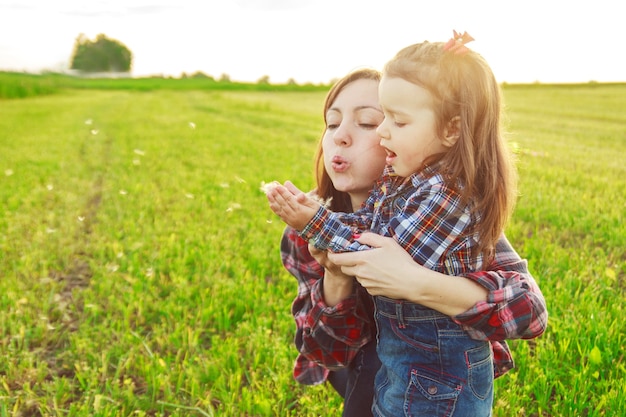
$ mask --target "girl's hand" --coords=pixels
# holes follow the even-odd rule
[[[266,193],[271,210],[276,214],[287,224],[297,230],[301,231],[315,215],[320,206],[317,202],[298,189],[295,185],[288,181],[283,185],[276,185],[267,190]]]

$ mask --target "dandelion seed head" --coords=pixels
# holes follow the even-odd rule
[[[266,182],[262,181],[260,186],[260,190],[264,193],[267,194],[273,189],[280,185],[281,184],[277,181],[273,181],[269,183],[264,183]]]

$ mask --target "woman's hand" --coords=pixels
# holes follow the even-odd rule
[[[355,252],[337,253],[328,253],[328,260],[336,265],[340,266],[344,274],[355,276],[364,288],[372,295],[380,295],[395,299],[402,299],[417,303],[451,316],[460,314],[468,310],[478,302],[486,299],[488,291],[476,283],[464,277],[450,276],[433,271],[418,264],[412,258],[393,238],[385,237],[371,233],[365,233],[357,240],[373,249]]]
[[[328,252],[319,250],[312,245],[308,246],[309,251],[314,258],[325,270],[323,285],[324,300],[328,306],[334,306],[352,294],[354,282],[354,277],[344,274],[341,267],[331,262],[328,258]]]
[[[373,248],[364,251],[337,253],[329,253],[328,258],[334,265],[340,266],[344,274],[355,276],[371,295],[382,295],[395,299],[406,299],[408,289],[413,290],[419,285],[419,281],[411,271],[418,268],[424,268],[417,264],[411,257],[393,238],[385,237],[372,233],[364,233],[356,240]]]

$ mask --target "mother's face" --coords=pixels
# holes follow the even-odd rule
[[[360,205],[367,197],[375,181],[381,174],[385,164],[385,153],[380,144],[380,138],[375,131],[384,118],[382,111],[378,103],[378,82],[374,80],[361,79],[353,82],[344,87],[326,112],[326,127],[322,141],[322,145],[324,156],[324,165],[336,189],[350,194],[353,205]]]

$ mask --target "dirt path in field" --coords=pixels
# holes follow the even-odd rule
[[[60,326],[69,331],[75,331],[80,323],[80,317],[84,307],[81,291],[89,287],[93,274],[90,264],[91,256],[89,252],[90,242],[93,231],[93,225],[97,220],[98,213],[101,206],[105,173],[110,160],[110,153],[113,141],[109,136],[101,139],[94,159],[86,149],[94,137],[88,137],[80,148],[77,157],[78,163],[89,167],[88,172],[93,171],[98,173],[88,189],[84,190],[84,195],[87,196],[80,220],[81,227],[77,229],[74,239],[77,247],[71,257],[71,261],[66,269],[62,271],[49,271],[49,278],[60,284],[60,290],[55,296],[56,307],[62,313],[55,315],[59,319],[53,325]],[[89,134],[93,136],[93,129]]]

